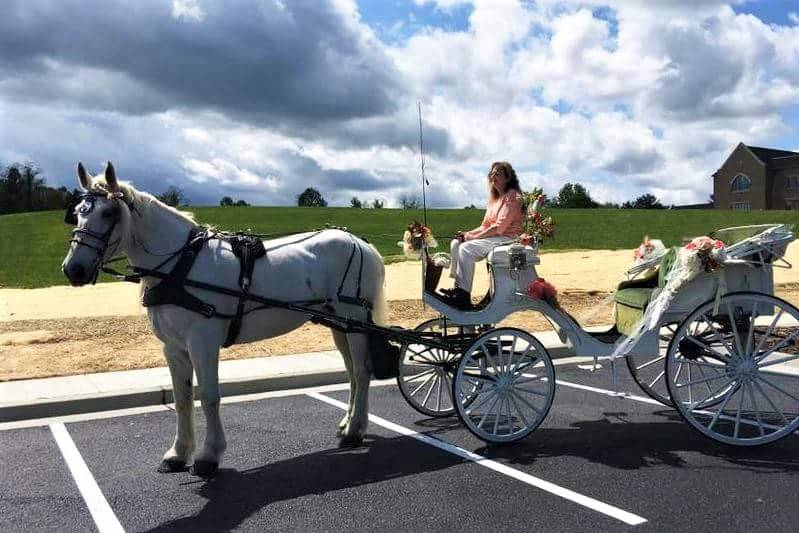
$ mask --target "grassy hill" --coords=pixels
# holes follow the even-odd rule
[[[556,239],[544,243],[544,251],[576,249],[631,249],[638,245],[645,234],[661,239],[667,244],[680,244],[683,238],[700,235],[722,227],[773,222],[799,224],[799,213],[790,211],[749,212],[704,210],[549,209],[556,222]],[[422,220],[422,210],[329,208],[265,207],[196,207],[191,209],[199,223],[211,224],[223,230],[250,229],[258,233],[281,235],[311,230],[328,224],[347,227],[356,234],[364,237],[376,246],[385,257],[401,253],[396,244],[408,223],[413,220]],[[0,287],[32,288],[66,283],[59,266],[66,252],[71,228],[63,223],[63,212],[50,211],[0,216]],[[459,229],[469,229],[478,225],[482,217],[482,210],[449,209],[445,210],[428,210],[428,222],[440,242],[439,250],[448,251],[449,236]]]

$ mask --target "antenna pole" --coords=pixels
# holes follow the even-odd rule
[[[423,147],[423,135],[422,122],[421,105],[420,101],[417,101],[419,121],[420,157],[421,167],[422,188],[423,198],[423,209],[424,225],[427,226],[426,199],[426,191],[425,186],[428,185],[425,175],[425,165]]]

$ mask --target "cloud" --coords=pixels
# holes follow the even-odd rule
[[[353,194],[363,199],[382,198],[394,205],[401,194],[420,194],[417,101],[422,101],[429,206],[460,206],[485,203],[485,174],[490,161],[508,160],[516,167],[524,188],[542,186],[552,195],[567,181],[585,183],[599,200],[623,201],[653,191],[666,203],[704,201],[711,190],[710,176],[738,141],[766,145],[783,136],[799,146],[794,126],[785,119],[799,107],[799,21],[768,25],[753,15],[735,12],[735,2],[717,0],[415,0],[415,4],[468,14],[468,26],[454,31],[405,14],[395,22],[380,20],[385,28],[410,19],[398,33],[370,27],[352,0],[188,0],[135,2],[88,0],[11,0],[0,23],[0,121],[13,127],[0,129],[0,161],[32,159],[46,170],[49,183],[73,185],[74,163],[80,158],[99,169],[103,160],[114,160],[121,175],[147,191],[160,192],[170,185],[181,186],[194,203],[213,203],[231,192],[253,204],[293,204],[303,188],[315,185],[333,205],[348,205]]]

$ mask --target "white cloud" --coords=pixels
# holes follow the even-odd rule
[[[182,18],[198,22],[202,22],[206,15],[205,11],[200,7],[197,0],[172,0],[172,16],[175,18]]]

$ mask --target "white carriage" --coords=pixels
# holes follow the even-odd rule
[[[700,274],[677,291],[655,327],[639,336],[632,348],[624,353],[634,380],[651,396],[666,405],[674,406],[692,427],[720,442],[743,446],[769,443],[793,433],[799,425],[799,309],[773,295],[773,267],[791,267],[783,258],[787,246],[795,236],[781,224],[725,228],[710,235],[727,243],[728,258],[721,269]],[[536,248],[512,244],[496,247],[487,259],[490,276],[490,291],[475,310],[464,311],[453,308],[435,296],[436,273],[427,272],[432,264],[422,250],[424,301],[441,315],[418,326],[419,340],[403,344],[398,382],[403,395],[414,408],[429,416],[448,416],[456,413],[471,432],[487,442],[511,442],[529,435],[544,420],[555,395],[555,369],[547,350],[535,335],[517,328],[493,326],[514,312],[523,310],[540,311],[575,355],[608,359],[643,316],[648,304],[663,290],[676,255],[675,249],[627,272],[628,280],[620,284],[615,296],[614,326],[605,331],[587,331],[561,307],[527,295],[528,284],[538,278],[536,267],[540,262]]]

